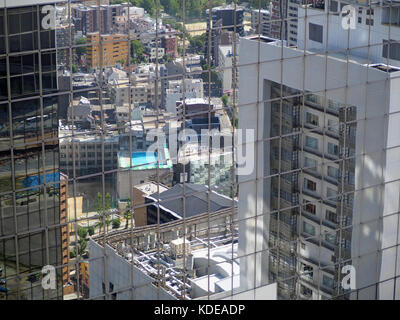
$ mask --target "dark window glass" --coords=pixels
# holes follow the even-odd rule
[[[390,40],[390,47],[389,45],[389,41],[385,40],[383,42],[383,50],[382,55],[385,59],[386,58],[397,60],[400,60],[400,43],[397,42],[393,40]],[[389,51],[389,55],[388,57],[388,53]]]
[[[23,73],[27,73],[34,72],[34,55],[32,54],[27,54],[29,55],[24,55],[22,58],[23,69]]]
[[[317,42],[322,43],[323,39],[323,27],[320,25],[309,23],[309,39]]]
[[[330,9],[331,11],[336,13],[338,10],[338,2],[336,1],[330,1]]]
[[[40,33],[40,43],[41,49],[46,49],[50,48],[51,45],[50,40],[50,33],[49,31],[45,31]]]
[[[28,75],[23,77],[24,93],[24,94],[33,93],[35,90],[34,76],[32,75]]]
[[[21,37],[21,51],[31,51],[35,49],[34,46],[32,33],[28,33],[26,34],[22,34]]]
[[[11,92],[12,96],[14,96],[22,94],[22,77],[14,77],[10,79],[11,81]]]
[[[3,37],[0,37],[0,54],[4,54],[6,53],[5,48],[5,37],[1,36]]]
[[[20,33],[20,15],[18,14],[14,14],[16,15],[8,15],[8,33],[11,34],[16,34]]]
[[[4,17],[2,16],[0,16],[0,35],[4,35]]]
[[[7,83],[6,78],[2,78],[1,80],[0,78],[0,99],[6,99],[8,95],[7,92]],[[4,108],[2,107],[0,107],[0,108]]]
[[[21,32],[26,32],[34,30],[32,28],[33,21],[32,17],[32,13],[31,12],[27,13],[21,14]]]
[[[20,44],[20,36],[18,35],[14,36],[9,36],[9,48],[10,52],[19,52],[21,51]]]
[[[12,75],[21,74],[22,72],[22,67],[21,63],[22,61],[21,56],[14,56],[9,58],[10,70],[10,74]]]

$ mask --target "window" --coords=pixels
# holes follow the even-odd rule
[[[316,183],[314,181],[304,178],[304,188],[310,191],[314,191],[315,193],[316,189]]]
[[[373,26],[374,25],[374,21],[375,20],[371,19],[366,18],[366,25],[370,25]]]
[[[336,241],[336,237],[335,234],[329,233],[328,232],[325,236],[325,240],[329,243],[333,245],[335,245]]]
[[[400,60],[400,43],[394,40],[386,41],[388,40],[383,40],[383,48],[382,57],[391,59],[396,60]]]
[[[306,123],[311,124],[315,126],[318,126],[319,121],[318,120],[318,116],[308,112],[306,114]]]
[[[307,136],[306,137],[306,143],[305,143],[307,147],[317,150],[318,150],[318,139],[316,138],[311,137]]]
[[[336,200],[337,195],[338,195],[337,191],[331,188],[327,187],[327,198],[332,201],[335,200]]]
[[[310,279],[314,278],[313,277],[313,267],[305,264],[302,264],[302,267],[304,275],[305,276]]]
[[[338,2],[336,1],[332,1],[334,0],[330,1],[330,9],[332,12],[337,13],[338,11]]]
[[[303,285],[301,285],[300,290],[301,294],[306,297],[308,298],[312,298],[312,290],[308,288]]]
[[[309,23],[309,39],[313,41],[315,41],[321,43],[323,42],[323,27],[320,25]]]
[[[328,130],[337,134],[338,132],[339,134],[339,124],[338,122],[334,120],[328,119]]]
[[[333,289],[333,285],[334,281],[333,278],[329,277],[330,276],[323,275],[323,285],[326,287]]]
[[[330,221],[331,222],[336,223],[338,222],[337,217],[337,216],[336,212],[330,211],[331,210],[326,210],[326,212],[325,216],[326,220]]]
[[[329,177],[336,179],[338,179],[339,175],[339,169],[331,166],[328,166],[328,168],[327,172]]]
[[[310,170],[317,171],[317,161],[311,158],[307,157],[305,157],[304,160],[304,165],[306,168]]]
[[[315,227],[312,225],[304,221],[303,222],[303,232],[304,232],[312,236],[316,235],[315,234]]]
[[[304,202],[305,203],[304,210],[309,213],[314,214],[316,213],[316,208],[315,204],[313,204],[304,199],[303,203]]]
[[[335,155],[336,157],[339,153],[339,150],[338,145],[337,145],[333,143],[328,142],[328,153],[331,155]]]

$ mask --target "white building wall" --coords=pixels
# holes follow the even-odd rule
[[[119,255],[113,248],[108,245],[104,248],[94,241],[90,239],[89,244],[89,250],[90,260],[89,264],[90,284],[90,290],[89,292],[90,298],[98,299],[102,299],[103,289],[102,285],[104,282],[108,291],[110,282],[114,285],[114,291],[118,291],[116,300],[176,300],[176,298],[161,288],[158,288],[153,285],[154,280],[128,261]]]
[[[358,298],[370,299],[381,298],[394,293],[386,288],[395,284],[393,279],[380,286],[376,297],[374,284],[388,275],[400,275],[400,268],[393,263],[393,248],[387,248],[388,243],[398,245],[400,242],[398,225],[391,222],[398,219],[398,214],[388,216],[388,212],[399,212],[399,186],[397,182],[383,184],[387,180],[399,174],[399,164],[393,156],[400,151],[400,142],[394,124],[398,116],[389,112],[398,109],[399,89],[398,79],[386,80],[387,73],[352,62],[347,63],[346,59],[330,58],[326,59],[324,55],[313,55],[303,56],[303,50],[283,48],[284,61],[280,62],[281,54],[281,46],[248,39],[241,39],[239,105],[239,128],[256,128],[256,135],[258,139],[269,135],[268,121],[264,122],[265,112],[264,104],[259,103],[264,91],[269,89],[264,80],[277,82],[298,90],[305,90],[315,93],[322,93],[326,90],[327,98],[340,103],[346,103],[357,107],[355,190],[353,213],[352,248],[352,263],[357,271],[356,288],[360,289]],[[262,184],[263,177],[269,174],[269,163],[262,150],[262,141],[250,142],[255,148],[258,161],[257,170],[247,176],[239,176],[239,220],[260,215],[256,222],[262,222],[261,214],[266,217],[264,223],[256,223],[254,218],[239,223],[239,252],[242,273],[241,286],[254,287],[257,283],[258,272],[254,282],[254,270],[261,270],[262,278],[266,278],[268,273],[268,265],[262,265],[262,259],[253,254],[268,235],[268,191],[268,184]],[[257,65],[257,54],[259,45],[263,64]],[[258,82],[249,80],[259,73]],[[399,72],[393,72],[389,76],[398,78]],[[392,149],[386,150],[389,145]]]
[[[328,8],[325,9],[325,13],[321,10],[307,8],[307,18],[305,19],[306,12],[304,7],[299,7],[298,12],[298,34],[303,36],[298,38],[297,44],[300,49],[306,48],[318,52],[325,52],[327,39],[327,26],[329,23],[328,36],[328,50],[338,50],[344,53],[347,47],[356,49],[351,49],[351,55],[362,57],[370,60],[370,63],[387,63],[400,68],[400,61],[382,57],[383,44],[383,40],[388,40],[389,30],[389,25],[382,23],[383,9],[379,7],[374,7],[374,14],[372,17],[374,21],[372,26],[366,24],[366,18],[370,18],[366,14],[367,9],[363,6],[362,15],[358,13],[358,6],[354,6],[356,14],[355,20],[356,29],[346,30],[342,28],[342,19],[341,15],[335,15],[331,13],[327,16]],[[314,23],[323,26],[323,42],[321,43],[309,40],[309,23]],[[393,40],[400,40],[400,26],[390,25],[390,38]],[[362,17],[362,23],[358,23],[358,17]],[[306,35],[306,44],[304,41],[304,35]]]

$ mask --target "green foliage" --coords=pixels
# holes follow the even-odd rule
[[[179,4],[179,1],[177,0],[160,0],[160,2],[163,7],[165,12],[170,15],[172,16],[176,16],[179,12],[181,10],[182,10]]]
[[[84,54],[86,53],[86,46],[82,46],[80,47],[76,47],[76,53],[78,56],[79,57]],[[76,40],[76,45],[83,45],[87,43],[86,37],[81,37]]]
[[[126,209],[123,214],[123,216],[126,221],[125,229],[128,229],[130,218],[131,220],[131,212],[130,207],[131,209],[131,202],[129,198],[128,201]]]
[[[78,68],[74,63],[72,66],[72,73],[77,73],[78,72]]]
[[[240,0],[238,2],[238,4],[247,3],[249,3],[249,6],[254,9],[259,9],[260,7],[260,1],[261,1],[261,9],[268,9],[270,1],[271,0]]]
[[[190,46],[194,51],[195,52],[199,54],[203,54],[204,50],[205,43],[206,33],[203,33],[203,34],[191,37],[189,40],[190,42]]]
[[[76,257],[76,253],[75,250],[71,250],[73,251],[70,251],[70,258],[75,258]]]
[[[86,240],[88,234],[88,230],[85,228],[79,228],[77,233],[78,233],[79,238],[83,240]]]
[[[104,211],[103,208],[103,198],[100,192],[98,192],[97,197],[97,211],[99,215],[98,220],[97,226],[101,229],[104,225],[103,217],[105,216],[105,223],[107,227],[107,231],[109,229],[108,228],[112,222],[111,216],[107,215],[108,211],[110,211],[112,203],[110,192],[105,195]]]
[[[221,98],[222,102],[225,108],[226,106],[227,108],[229,98],[228,97],[225,93]]]
[[[120,227],[121,223],[120,219],[118,218],[114,219],[112,221],[112,228],[114,229],[118,229]]]
[[[88,227],[88,233],[90,236],[94,235],[95,231],[95,230],[93,226],[89,226],[91,227]]]
[[[134,6],[140,7],[144,8],[147,13],[152,16],[155,12],[156,7],[155,6],[155,1],[153,0],[130,0],[131,4]]]
[[[140,63],[144,61],[145,60],[144,53],[144,49],[142,43],[138,40],[132,40],[131,43],[131,55],[133,63]]]
[[[87,247],[87,241],[85,240],[79,240],[78,243],[78,253],[80,256],[84,254]]]

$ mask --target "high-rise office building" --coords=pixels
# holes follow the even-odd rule
[[[66,193],[60,194],[60,184],[58,134],[58,98],[50,94],[57,92],[56,57],[55,16],[55,12],[52,8],[56,1],[41,0],[7,1],[0,2],[0,70],[0,130],[1,134],[0,153],[0,264],[2,268],[2,277],[5,281],[2,298],[11,299],[62,299],[62,280],[61,276],[62,254],[62,233],[60,215],[65,213],[60,206]],[[56,267],[56,289],[44,290],[39,277],[42,273],[42,268],[47,265]]]
[[[244,36],[244,8],[233,4],[232,4],[211,8],[211,25],[209,20],[207,20],[207,32],[205,40],[205,56],[207,57],[209,48],[213,64],[217,63],[218,59],[216,58],[219,44],[228,44],[225,39],[221,41],[221,37],[225,37],[230,38],[231,42],[236,42],[236,34],[240,36]],[[211,32],[211,45],[209,45],[209,32]],[[210,15],[209,10],[207,10],[207,16]]]
[[[397,7],[364,5],[348,1],[340,3],[340,7],[350,5],[359,16],[343,16],[326,4],[322,6],[299,6],[299,34],[306,35],[306,41],[298,41],[298,48],[291,47],[285,42],[255,36],[241,39],[239,78],[239,128],[257,128],[254,141],[256,168],[252,175],[239,177],[239,220],[243,220],[239,226],[239,254],[242,273],[241,286],[251,288],[271,282],[278,282],[278,297],[289,299],[398,299],[400,292],[398,281],[399,273],[395,260],[398,253],[399,177],[398,151],[400,144],[396,127],[400,69],[398,65],[396,31],[387,39],[389,25],[399,22],[388,20],[389,12],[397,12]],[[350,287],[343,281],[348,269],[354,270],[354,286]],[[247,80],[258,74],[256,83]],[[355,28],[345,27],[355,22]]]

